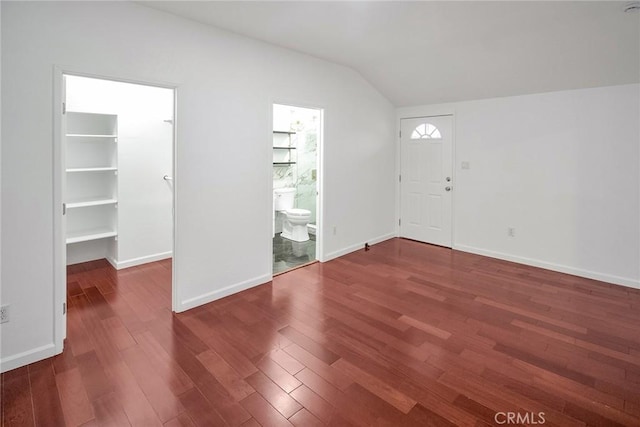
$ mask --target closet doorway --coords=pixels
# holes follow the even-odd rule
[[[164,291],[166,282],[171,281],[171,290],[164,292],[161,297],[174,299],[172,258],[174,249],[174,214],[175,88],[158,86],[70,74],[60,73],[59,97],[62,101],[55,137],[57,167],[56,198],[62,204],[61,215],[58,219],[56,242],[57,293],[56,300],[63,298],[63,314],[56,326],[66,336],[65,305],[68,286],[96,286],[100,291],[100,284],[67,284],[67,275],[86,269],[101,268],[108,274],[120,274],[115,271],[160,261],[166,272],[160,277],[150,277],[148,283],[140,283],[141,287],[148,286],[145,292],[154,293],[149,283],[162,282]]]

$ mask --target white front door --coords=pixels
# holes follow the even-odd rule
[[[452,116],[401,119],[401,170],[400,195],[401,199],[400,224],[400,236],[419,241],[448,247],[452,246],[452,194],[453,190],[452,161]]]

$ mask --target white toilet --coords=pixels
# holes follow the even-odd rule
[[[282,188],[280,189],[274,189],[274,210],[284,213],[285,217],[283,223],[281,237],[297,242],[304,242],[309,240],[309,236],[307,226],[311,218],[311,211],[304,209],[297,209],[293,208],[296,188]]]

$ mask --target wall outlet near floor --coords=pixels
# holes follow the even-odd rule
[[[9,322],[10,318],[9,315],[9,311],[10,305],[4,305],[0,307],[0,323],[4,323]]]
[[[507,230],[507,235],[510,237],[515,237],[515,228],[513,227],[508,227]]]
[[[333,235],[336,235],[337,233],[337,226],[333,226],[333,230],[331,231],[333,231]]]

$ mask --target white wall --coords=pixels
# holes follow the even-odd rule
[[[399,109],[397,118],[455,113],[454,248],[635,287],[640,286],[640,86],[636,84],[549,93]],[[507,237],[507,227],[515,227],[515,238]],[[463,160],[471,163],[468,170],[461,170]]]
[[[268,280],[271,276],[272,201],[271,110],[273,101],[325,108],[324,193],[324,259],[361,246],[363,242],[385,239],[394,233],[394,108],[353,70],[211,28],[127,2],[2,2],[2,201],[2,300],[12,304],[12,322],[2,325],[2,371],[53,353],[53,269],[52,108],[53,64],[98,75],[178,83],[176,183],[178,220],[175,260],[178,311]]]

